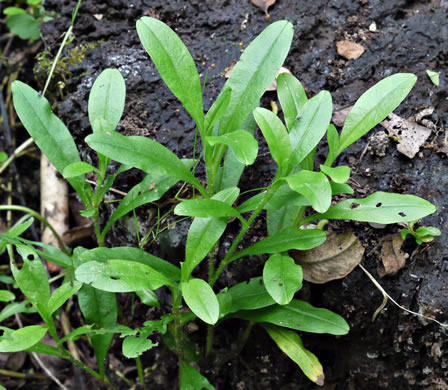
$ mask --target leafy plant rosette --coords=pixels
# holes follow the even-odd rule
[[[89,250],[48,247],[19,237],[29,225],[29,220],[17,225],[14,230],[2,235],[2,245],[9,250],[14,279],[47,326],[30,326],[17,330],[3,328],[4,334],[0,339],[0,352],[20,350],[37,351],[70,358],[63,343],[89,335],[98,361],[98,377],[105,379],[104,364],[114,333],[123,337],[123,355],[137,359],[145,351],[157,345],[150,336],[157,332],[161,333],[166,343],[179,357],[180,389],[215,388],[190,363],[199,358],[187,347],[191,344],[182,327],[197,317],[209,326],[206,355],[213,349],[213,327],[229,318],[248,320],[248,330],[255,324],[262,326],[280,349],[294,361],[311,381],[322,385],[324,381],[323,369],[316,356],[305,348],[297,331],[341,335],[348,333],[350,327],[343,318],[327,309],[314,307],[294,295],[302,288],[303,270],[289,254],[290,250],[308,250],[320,246],[327,238],[322,229],[303,229],[304,225],[311,221],[338,219],[389,224],[418,220],[436,211],[431,203],[416,196],[377,192],[362,199],[349,199],[333,204],[333,196],[355,192],[347,183],[351,169],[346,166],[331,166],[342,152],[386,117],[404,100],[417,80],[413,74],[395,74],[379,82],[361,96],[347,117],[341,133],[331,124],[332,100],[329,91],[323,91],[309,99],[300,81],[290,74],[280,74],[277,79],[278,97],[284,114],[285,124],[276,114],[259,106],[260,98],[275,78],[288,53],[293,36],[292,24],[281,20],[270,25],[247,47],[212,107],[204,114],[202,85],[194,62],[188,50],[172,29],[157,19],[144,17],[137,21],[137,34],[164,81],[195,121],[202,145],[201,155],[206,166],[206,186],[196,177],[193,161],[180,159],[164,146],[150,139],[138,136],[124,136],[115,131],[123,111],[125,99],[125,82],[117,69],[106,69],[97,78],[90,93],[88,111],[93,134],[86,137],[86,142],[98,155],[98,167],[81,161],[77,148],[67,128],[52,112],[48,101],[32,88],[16,80],[12,87],[15,108],[21,121],[37,145],[74,188],[85,206],[84,215],[93,219],[99,248]],[[189,199],[181,199],[173,210],[175,215],[193,218],[188,232],[184,262],[175,265],[137,248],[126,247],[104,248],[104,237],[117,220],[141,205],[158,200],[178,181],[189,184],[197,195]],[[147,305],[160,305],[154,291],[164,286],[171,292],[172,302],[160,319],[147,321],[137,330],[118,323],[116,293],[134,293]],[[238,184],[245,167],[254,163],[258,153],[258,143],[253,136],[257,125],[264,137],[278,169],[271,183],[236,207],[240,194]],[[144,171],[148,176],[125,196],[104,226],[99,223],[98,208],[117,175],[132,167]],[[267,256],[262,275],[218,292],[213,288],[227,265],[250,255]],[[53,315],[75,293],[86,323],[61,339],[57,334]],[[263,210],[267,212],[267,236],[254,244],[239,250],[240,243]],[[65,282],[51,294],[48,281],[38,255],[66,269]],[[216,258],[215,251],[231,218],[240,224],[240,231],[223,258]],[[316,170],[314,158],[317,145],[326,136],[329,147],[327,161]],[[204,260],[208,260],[209,275],[207,280],[196,277],[194,271]],[[39,341],[48,330],[57,343],[57,347],[51,347]],[[95,190],[85,183],[85,174],[96,172],[97,180]],[[112,160],[123,164],[114,175],[107,175],[107,168]],[[24,261],[22,267],[16,266],[13,246]],[[29,333],[25,343],[23,338],[19,333]]]

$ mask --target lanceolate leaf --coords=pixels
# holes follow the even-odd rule
[[[208,324],[213,325],[219,320],[219,303],[217,297],[208,283],[201,279],[192,279],[187,282],[182,283],[182,294],[186,303],[193,313],[197,315],[202,320]]]
[[[126,90],[125,82],[120,72],[116,69],[106,69],[98,76],[93,85],[89,95],[88,110],[89,118],[91,126],[94,132],[103,131],[115,131],[124,109]]]
[[[320,386],[324,384],[324,375],[322,366],[316,356],[306,349],[304,347],[300,336],[295,332],[274,325],[264,324],[263,326],[268,333],[280,349],[298,365],[309,379]]]
[[[255,119],[265,138],[272,156],[279,166],[279,169],[283,169],[287,165],[291,151],[289,136],[285,127],[279,118],[273,112],[263,108],[256,108],[253,113]]]
[[[222,218],[195,218],[190,227],[187,238],[186,249],[186,260],[185,264],[187,275],[189,275],[204,258],[209,254],[213,247],[225,231],[227,224],[227,217]],[[236,186],[222,191],[214,195],[212,199],[222,201],[231,206],[235,201],[239,194],[239,190]]]
[[[154,290],[165,285],[172,285],[171,281],[150,267],[146,265],[132,261],[112,259],[104,262],[91,261],[83,264],[78,267],[75,272],[75,276],[79,281],[104,291],[115,292],[132,292],[148,288]]]
[[[115,132],[90,134],[86,139],[87,144],[98,152],[114,160],[133,167],[141,169],[151,175],[173,177],[188,182],[202,192],[205,192],[200,183],[185,166],[179,158],[168,149],[155,141],[139,136],[131,136],[127,137]]]
[[[231,92],[232,92],[231,88],[227,88],[221,92],[221,96],[222,95],[220,99],[216,101],[209,110],[206,116],[205,120],[205,124],[207,131],[206,135],[210,135],[211,132],[216,123],[223,117],[226,112],[228,106],[230,102],[231,96]]]
[[[322,91],[307,102],[301,111],[302,116],[295,123],[293,127],[290,131],[290,139],[292,152],[289,167],[290,171],[294,170],[303,160],[317,145],[326,132],[330,122],[332,114],[332,100],[329,91]]]
[[[75,281],[72,281],[64,283],[53,292],[48,302],[48,315],[51,315],[57,310],[72,296],[77,293],[80,288],[82,287],[82,283]]]
[[[196,122],[201,130],[203,129],[204,119],[203,113],[202,90],[200,79],[194,62],[188,50],[176,33],[168,26],[164,23],[154,18],[147,17],[143,17],[137,21],[137,32],[142,43],[145,49],[148,53],[156,66],[162,78],[173,93],[181,102]]]
[[[279,326],[312,333],[326,333],[336,335],[342,335],[347,334],[349,330],[349,326],[345,320],[340,316],[326,309],[314,307],[305,301],[297,300],[293,300],[287,305],[275,305],[256,310],[248,311],[242,311],[235,314],[236,317],[257,322],[268,322]]]
[[[327,138],[329,149],[328,157],[325,165],[326,165],[330,166],[335,159],[336,159],[338,155],[339,143],[339,134],[336,128],[333,124],[330,124],[327,130]]]
[[[302,270],[300,266],[294,263],[294,261],[291,257],[275,254],[268,259],[264,266],[263,273],[263,280],[267,290],[271,296],[278,304],[283,305],[288,304],[292,299],[295,293],[296,292],[301,289],[303,276]]]
[[[277,93],[284,115],[287,127],[290,131],[293,128],[300,110],[308,100],[305,90],[299,80],[289,73],[281,73],[277,79]]]
[[[180,390],[194,390],[198,389],[215,390],[215,387],[211,385],[207,379],[203,376],[188,363],[184,362],[180,362]]]
[[[188,200],[185,200],[176,206],[173,212],[178,215],[206,218],[211,217],[233,217],[242,218],[238,211],[226,203],[215,199],[192,199]]]
[[[13,331],[12,331],[4,327],[0,328],[6,332],[0,337],[0,352],[17,352],[25,350],[31,347],[39,342],[45,335],[47,331],[46,327],[38,325],[32,325]]]
[[[74,141],[70,133],[62,122],[52,111],[50,105],[45,97],[41,96],[37,91],[25,84],[19,81],[15,81],[12,85],[13,100],[15,109],[22,123],[39,148],[61,174],[67,165],[80,161],[79,154]],[[91,191],[88,185],[83,178],[78,176],[68,180],[75,190],[81,197],[84,204],[88,204],[88,197]]]
[[[295,174],[287,177],[286,179],[291,189],[305,196],[311,203],[313,209],[319,212],[325,212],[330,207],[332,194],[331,186],[328,180],[324,174],[320,172],[316,172],[303,170]]]
[[[66,180],[67,179],[78,176],[86,174],[94,171],[99,172],[96,168],[89,164],[84,162],[76,162],[68,165],[67,165],[62,173],[62,174]]]
[[[313,248],[323,243],[326,238],[326,234],[322,230],[314,229],[302,230],[298,228],[292,227],[286,229],[279,233],[269,236],[246,249],[239,252],[232,256],[232,261],[247,255],[254,255],[266,253],[280,253],[291,249],[304,250]]]
[[[333,168],[324,165],[320,165],[320,168],[323,173],[329,177],[335,182],[341,184],[345,183],[350,177],[350,168],[347,166],[340,166]]]
[[[288,53],[293,36],[293,29],[291,23],[284,21],[279,21],[270,25],[246,48],[239,61],[234,68],[231,75],[225,85],[223,91],[227,88],[232,88],[232,94],[231,101],[227,109],[224,117],[220,120],[219,125],[218,136],[223,134],[239,129],[245,119],[257,105],[259,100],[276,76]],[[217,101],[225,98],[222,92]]]
[[[312,215],[309,219],[348,219],[358,221],[379,223],[386,224],[415,221],[435,212],[436,210],[435,206],[423,199],[412,195],[404,195],[392,193],[377,192],[363,199],[348,199],[337,204],[329,209],[326,213]]]
[[[254,163],[258,153],[258,142],[254,138],[248,131],[240,130],[236,130],[229,133],[219,136],[210,136],[205,139],[207,143],[212,146],[219,144],[225,145],[231,148],[240,162],[246,165],[250,165]]]
[[[357,101],[347,117],[340,136],[339,146],[336,157],[346,148],[365,134],[371,129],[388,116],[392,111],[396,109],[409,93],[417,79],[416,75],[403,73],[390,76],[380,81],[364,93]],[[330,166],[333,161],[330,160]]]

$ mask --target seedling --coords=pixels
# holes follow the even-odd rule
[[[400,233],[403,240],[405,240],[408,235],[412,235],[415,239],[417,244],[421,245],[424,243],[428,243],[433,241],[435,236],[440,236],[441,232],[439,229],[432,226],[426,227],[420,227],[415,230],[414,228],[415,222],[411,222],[408,224],[408,228],[401,229]]]
[[[92,218],[99,247],[89,250],[82,248],[52,248],[9,234],[1,236],[8,249],[16,282],[45,321],[46,326],[9,330],[0,339],[0,352],[15,350],[16,332],[29,332],[28,343],[19,346],[21,350],[36,350],[68,358],[63,343],[90,334],[99,367],[98,376],[110,383],[105,376],[104,364],[114,333],[123,336],[123,355],[134,358],[157,345],[149,337],[156,332],[162,334],[165,342],[179,357],[179,388],[214,388],[190,363],[198,357],[186,346],[191,345],[182,325],[197,318],[209,326],[204,356],[212,353],[214,327],[231,317],[249,321],[245,338],[254,324],[262,326],[273,340],[302,370],[315,383],[324,384],[323,369],[316,356],[305,348],[297,331],[345,335],[350,327],[342,317],[323,308],[317,308],[295,297],[302,286],[302,270],[289,255],[288,250],[307,250],[322,245],[327,235],[322,229],[301,229],[307,222],[340,219],[388,224],[418,220],[434,212],[436,207],[418,196],[376,192],[363,199],[347,199],[332,206],[333,195],[354,193],[348,182],[351,168],[344,166],[332,167],[338,156],[350,145],[379,123],[403,101],[417,80],[413,74],[395,74],[379,82],[360,97],[347,118],[340,135],[331,123],[332,101],[329,91],[323,91],[309,100],[300,81],[290,74],[281,74],[277,79],[278,96],[285,118],[285,124],[273,112],[259,106],[260,98],[276,76],[287,55],[293,36],[292,25],[284,20],[271,24],[248,46],[212,107],[204,116],[202,85],[194,62],[186,47],[172,29],[158,19],[143,17],[137,23],[138,34],[162,78],[197,124],[206,170],[206,186],[194,172],[193,161],[180,159],[164,146],[150,139],[138,136],[123,136],[115,131],[124,108],[125,82],[117,70],[107,69],[97,77],[90,93],[88,111],[93,132],[85,141],[98,155],[98,167],[82,162],[73,139],[65,126],[52,112],[46,98],[18,80],[12,87],[15,108],[23,124],[42,151],[77,191],[85,207],[83,215]],[[193,218],[188,232],[184,263],[172,264],[137,248],[125,247],[103,248],[105,235],[117,220],[141,205],[160,199],[166,191],[180,181],[188,184],[194,197],[181,199],[173,211],[176,215]],[[160,319],[146,321],[136,330],[117,323],[117,293],[135,293],[145,302],[159,305],[153,291],[163,286],[171,292],[172,303]],[[254,137],[257,124],[265,139],[278,169],[270,184],[244,202],[239,201],[240,190],[238,184],[245,167],[254,163],[258,154],[258,144]],[[105,224],[100,224],[98,208],[117,175],[132,167],[144,171],[148,176],[128,193]],[[217,291],[215,285],[225,269],[234,261],[243,261],[249,255],[263,256],[266,260],[262,274],[242,283]],[[53,313],[73,294],[77,294],[81,310],[87,323],[62,339],[58,338],[52,318]],[[50,295],[46,275],[39,270],[38,254],[66,269],[66,282]],[[240,250],[239,245],[264,209],[267,213],[267,236],[256,243]],[[239,232],[222,258],[217,258],[216,251],[229,221],[239,225]],[[329,147],[327,161],[316,170],[314,158],[317,145],[326,135]],[[59,346],[52,349],[39,341],[48,330]],[[208,259],[208,279],[198,278],[195,273],[199,265]],[[96,172],[97,180],[94,191],[86,184],[85,173]],[[107,175],[107,168],[112,159],[123,165],[114,175]],[[20,270],[15,264],[14,246],[25,263]],[[140,381],[145,381],[138,361]]]

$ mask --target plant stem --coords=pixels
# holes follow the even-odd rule
[[[207,332],[207,337],[205,355],[205,359],[208,359],[212,350],[213,346],[214,334],[214,326],[210,325],[208,325]]]
[[[142,358],[139,357],[135,358],[135,359],[137,367],[138,374],[139,380],[142,385],[144,385],[145,381],[143,369],[141,359]]]

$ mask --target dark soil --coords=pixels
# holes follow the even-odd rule
[[[207,109],[225,83],[224,70],[270,22],[286,19],[294,25],[295,36],[285,66],[303,83],[310,97],[323,89],[330,90],[336,107],[350,106],[371,86],[385,77],[398,72],[411,72],[418,76],[417,84],[395,113],[407,119],[427,105],[435,108],[429,119],[442,131],[433,134],[425,148],[413,160],[401,155],[392,141],[388,141],[384,157],[365,151],[370,134],[354,144],[339,158],[338,163],[351,165],[358,198],[379,190],[414,194],[427,199],[437,206],[437,212],[424,220],[425,224],[438,227],[443,234],[432,243],[419,247],[409,238],[403,248],[410,256],[404,268],[392,277],[378,278],[377,269],[381,265],[380,250],[385,239],[398,232],[400,227],[394,225],[380,230],[365,224],[332,224],[332,230],[353,229],[366,248],[363,264],[398,303],[409,309],[446,323],[448,306],[448,246],[446,242],[448,197],[448,178],[446,156],[437,152],[437,145],[448,125],[447,61],[448,57],[448,3],[444,0],[411,1],[351,0],[322,1],[280,0],[269,9],[270,20],[266,21],[264,13],[248,1],[224,0],[133,0],[84,0],[80,9],[74,32],[76,44],[95,43],[96,47],[88,50],[84,62],[71,66],[71,77],[65,81],[64,99],[56,104],[56,111],[75,137],[84,159],[88,161],[94,156],[82,139],[91,132],[87,115],[88,94],[93,81],[103,69],[117,67],[126,80],[127,94],[125,111],[118,130],[127,135],[146,135],[165,145],[181,157],[192,157],[195,124],[165,85],[140,43],[135,30],[135,20],[144,15],[155,16],[172,27],[188,47],[203,77],[208,72],[205,104]],[[409,314],[389,303],[373,323],[371,317],[382,301],[382,296],[361,269],[357,268],[344,279],[320,285],[306,283],[302,292],[313,305],[327,308],[343,316],[351,326],[350,334],[342,337],[302,334],[305,346],[318,356],[325,370],[325,389],[448,389],[448,344],[446,330],[438,325]],[[255,327],[243,349],[238,352],[237,337],[245,330],[243,321],[231,320],[222,324],[217,330],[213,355],[210,362],[201,364],[202,371],[217,389],[307,389],[318,388],[307,380],[296,365],[277,348],[263,329]],[[142,356],[143,365],[149,369],[146,385],[148,389],[176,389],[177,363],[175,357],[163,348],[149,351]],[[61,16],[43,26],[44,45],[56,54],[62,33],[68,29],[76,0],[46,0],[45,7]],[[243,190],[263,185],[273,176],[274,164],[269,156],[260,156],[242,179]],[[259,274],[264,259],[252,258],[231,267],[219,286],[234,284]],[[346,60],[337,54],[335,42],[346,39],[362,44],[367,50],[358,60]],[[168,251],[163,240],[150,248],[176,260],[182,257],[182,244],[188,226],[180,225],[174,230],[176,251]],[[108,236],[108,246],[131,245],[135,243],[135,237],[124,222]],[[111,363],[120,370],[129,371],[128,378],[135,378],[134,361],[122,358],[120,340],[115,340],[112,350]],[[119,178],[116,188],[127,192],[140,178],[136,173]],[[147,308],[138,305],[130,321],[137,326],[146,319]],[[429,69],[441,72],[439,88],[434,86],[424,72]],[[203,345],[206,331],[198,320],[198,329],[190,337]],[[22,72],[19,78],[41,89],[41,85],[30,79],[30,72]],[[267,92],[262,104],[267,107],[277,94]],[[262,220],[253,234],[263,234],[264,226]],[[321,145],[317,156],[323,159],[326,145]],[[231,224],[228,229],[230,235],[238,227]],[[372,22],[376,23],[377,31],[369,31]],[[122,389],[130,388],[117,379]],[[371,134],[383,129],[379,125]]]

